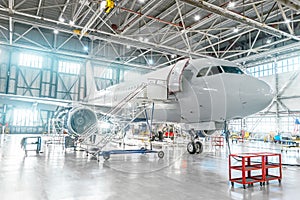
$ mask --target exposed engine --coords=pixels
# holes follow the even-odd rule
[[[76,135],[80,135],[91,126],[96,123],[97,123],[97,116],[95,112],[91,109],[87,107],[75,107],[71,109],[68,114],[67,127],[70,135],[71,134]]]

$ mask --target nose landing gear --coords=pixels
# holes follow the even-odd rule
[[[191,135],[192,141],[187,144],[187,151],[191,154],[195,154],[195,153],[199,154],[203,152],[203,146],[202,142],[198,141],[197,138],[198,140],[198,135],[196,134],[194,130],[190,130],[189,133]]]
[[[194,142],[196,141],[191,141],[193,142],[189,142],[187,145],[187,151],[191,154],[195,154],[195,153],[199,154],[203,152],[203,146],[202,142],[198,141]]]

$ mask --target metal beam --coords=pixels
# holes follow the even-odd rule
[[[66,9],[69,4],[69,1],[71,0],[66,0],[65,4],[58,19],[62,18]]]
[[[138,48],[147,49],[151,48],[153,50],[159,52],[165,51],[170,53],[185,56],[194,56],[195,58],[204,57],[208,57],[199,53],[189,52],[188,51],[168,46],[162,44],[158,44],[149,42],[145,43],[142,42],[137,39],[121,35],[118,35],[104,31],[89,28],[89,31],[93,32],[94,35],[88,35],[87,37],[93,38],[93,40],[100,39],[98,40],[109,41],[113,43],[118,43],[118,44],[134,46]],[[38,26],[50,29],[54,29],[56,28],[61,32],[69,33],[73,34],[73,32],[69,30],[61,28],[57,28],[57,23],[58,24],[63,25],[69,28],[69,24],[65,22],[59,22],[59,21],[43,17],[37,16],[22,12],[14,11],[15,15],[13,17],[14,20],[23,23],[30,25],[34,24]],[[24,17],[27,17],[33,19],[40,20],[41,23],[26,20]],[[78,25],[74,25],[73,28],[83,29],[83,27]],[[0,8],[0,11],[4,11],[6,12],[9,10],[4,8]],[[46,23],[44,22],[51,23],[51,25]],[[17,17],[18,15],[23,17]]]
[[[149,10],[142,14],[143,13],[139,13],[139,14],[135,19],[135,21],[130,24],[126,25],[124,28],[123,32],[121,34],[123,35],[128,32],[131,28],[132,27],[138,23],[139,23],[140,19],[141,20],[154,10],[159,6],[161,5],[159,3],[155,3]],[[148,6],[150,7],[152,3],[156,2],[155,1],[151,1],[150,0],[149,5],[145,6],[148,7]],[[129,10],[127,9],[126,9],[122,8],[127,11]]]
[[[229,10],[223,8],[207,2],[203,0],[198,1],[192,0],[181,0],[181,1],[196,7],[198,7],[202,9],[207,10],[218,15],[222,16],[227,18],[238,22],[255,28],[262,31],[275,36],[278,37],[284,36],[295,40],[300,41],[300,38],[291,34],[285,32],[274,28],[269,26],[264,23],[258,22],[240,14],[238,14]]]
[[[293,99],[299,99],[300,97],[299,95],[294,95],[296,96],[283,96],[279,97],[280,100],[284,100]]]
[[[249,52],[253,52],[256,53],[262,50],[267,53],[273,50],[270,50],[272,46],[285,42],[291,39],[287,38],[283,38],[285,39],[275,41],[271,43],[259,46],[253,49],[245,50],[243,51],[245,52],[241,52],[233,55],[226,56],[225,59],[232,58],[240,55],[245,54]],[[271,55],[272,54],[268,54],[266,55],[267,57]],[[265,48],[267,49],[264,49]]]
[[[43,0],[39,0],[38,7],[36,14],[37,15],[39,15],[41,6]]]
[[[209,31],[217,30],[217,29],[221,31],[220,34],[214,35],[218,37],[218,41],[214,41],[212,38],[212,42],[220,42],[220,44],[226,42],[221,39],[223,38],[227,39],[227,37],[232,35],[232,25],[232,20],[228,19],[223,21],[215,25],[214,29],[210,29]],[[189,30],[191,33],[191,29],[199,28],[199,27],[207,25],[210,21],[214,20],[218,21],[220,17],[216,14],[210,14],[197,23],[193,25],[192,26]],[[264,18],[264,20],[272,18],[278,16],[278,12],[276,11],[270,11],[274,9],[271,9],[267,14],[263,14],[260,19]],[[249,16],[255,13],[252,8],[248,10],[245,10],[244,15],[249,15]],[[195,35],[189,37],[191,41],[199,37],[199,34],[195,34]],[[200,42],[198,42],[196,46],[199,46],[206,42],[204,41]],[[238,1],[235,3],[242,5],[242,1]],[[181,44],[179,43],[175,44],[174,45],[178,46]],[[262,2],[255,1],[256,4]],[[195,45],[194,45],[193,49],[196,50]],[[222,28],[227,26],[229,28]],[[259,17],[257,20],[261,21],[260,20]],[[204,30],[200,28],[203,32],[205,29]],[[217,27],[221,27],[221,28],[217,28]],[[273,3],[271,2],[272,3],[267,3],[269,4]],[[199,8],[196,9],[199,10]],[[170,37],[170,38],[174,39],[171,37]]]
[[[291,0],[289,1],[296,5],[300,6],[300,1],[298,0]]]
[[[102,12],[103,11],[101,7],[98,7],[98,8],[94,13],[93,15],[81,30],[80,39],[84,36],[89,29],[100,16]]]
[[[286,25],[288,29],[291,34],[294,34],[294,32],[291,26],[290,27],[290,23],[287,23],[288,20],[286,16],[285,12],[282,7],[281,4],[278,4],[278,7],[281,13],[283,18],[286,23]]]
[[[185,38],[182,37],[182,38],[184,42],[184,38],[186,41],[185,41],[187,48],[188,46],[188,50],[189,52],[191,51],[191,47],[188,36],[187,37],[187,33],[185,23],[180,9],[180,5],[178,0],[175,0],[176,2],[177,7],[181,22],[182,22],[183,29],[184,35]]]
[[[13,19],[10,15],[9,20],[9,44],[12,45],[13,41]],[[14,0],[9,0],[9,13],[11,14],[13,13],[14,5]]]
[[[260,58],[266,58],[267,56],[275,54],[280,52],[284,52],[288,50],[290,51],[292,49],[296,50],[300,50],[300,42],[295,42],[297,43],[292,43],[292,44],[281,47],[261,53],[249,56],[234,60],[235,62],[239,63],[248,62],[246,61],[256,60]]]
[[[295,11],[299,12],[300,8],[300,2],[296,0],[277,0],[277,2],[278,2],[283,5],[284,5],[289,8]]]
[[[300,72],[298,71],[297,71],[293,73],[285,83],[280,89],[277,94],[278,98],[282,95],[287,88],[289,88],[289,87],[294,81],[296,79]]]
[[[105,23],[117,12],[117,9],[113,9],[110,13],[106,15],[106,16],[100,23],[96,25],[97,26],[93,28],[97,29],[100,29],[104,24]],[[120,2],[120,7],[124,6],[127,2],[128,3],[129,0],[124,0]]]
[[[147,12],[145,13],[140,17],[140,15],[137,15],[139,16],[134,15],[128,19],[129,23],[124,23],[121,25],[119,29],[122,30],[124,30],[128,28],[128,29],[133,25],[129,24],[132,22],[135,23],[135,21],[139,21],[139,18],[141,18],[145,16],[147,16],[145,15],[149,13]],[[153,1],[147,1],[147,4],[143,6],[143,9],[147,9],[152,5]],[[131,5],[134,6],[134,4]],[[151,8],[150,9],[151,11]]]

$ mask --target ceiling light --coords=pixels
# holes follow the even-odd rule
[[[200,15],[195,15],[194,18],[195,22],[196,21],[200,20]]]
[[[59,21],[62,22],[66,21],[65,20],[63,17],[59,17]]]
[[[233,1],[231,1],[229,2],[227,7],[230,8],[234,8],[235,6],[235,2]]]
[[[236,26],[233,30],[234,33],[237,33],[239,30]]]
[[[126,48],[129,49],[132,47],[130,45],[126,45]]]
[[[54,32],[54,34],[58,34],[60,32],[56,29],[52,32]]]
[[[137,0],[141,3],[144,3],[146,1],[144,0]]]
[[[88,47],[86,46],[84,46],[83,49],[84,51],[88,51]]]
[[[272,41],[269,37],[266,42],[268,44],[270,44]]]
[[[176,56],[177,55],[173,54],[171,56],[172,59],[176,58]]]
[[[73,26],[75,23],[74,21],[70,20],[69,23],[69,25]]]
[[[154,64],[154,61],[152,59],[148,59],[150,60],[148,61],[150,65]]]
[[[146,38],[145,37],[144,42],[149,42],[149,40],[150,39]]]
[[[143,37],[139,37],[139,41],[143,41],[145,39]]]

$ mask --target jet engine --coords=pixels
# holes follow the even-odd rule
[[[214,134],[216,131],[217,130],[202,130],[201,133],[202,135],[206,137],[206,136],[210,136]]]
[[[70,134],[76,135],[80,135],[84,133],[84,131],[94,124],[97,123],[97,116],[95,112],[91,109],[87,107],[74,107],[69,111],[68,116],[67,126]]]

